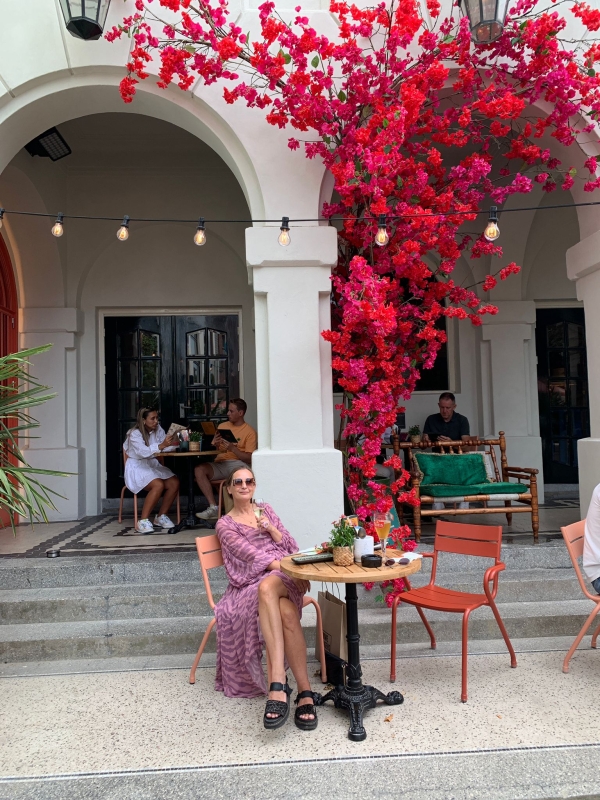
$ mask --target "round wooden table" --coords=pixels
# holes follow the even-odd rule
[[[367,735],[363,723],[364,710],[375,707],[379,699],[387,705],[401,704],[404,699],[400,692],[395,691],[385,694],[376,688],[362,683],[362,670],[360,662],[358,616],[356,583],[379,582],[408,576],[420,571],[422,559],[417,559],[406,565],[397,564],[392,567],[366,568],[356,564],[346,567],[337,566],[330,562],[321,562],[299,565],[292,562],[292,555],[281,560],[280,569],[289,576],[308,581],[346,583],[348,662],[346,672],[346,684],[338,686],[317,700],[317,705],[321,705],[329,700],[333,701],[336,708],[344,708],[350,713],[350,727],[347,736],[354,741],[363,741]],[[386,557],[398,557],[403,554],[388,547],[386,551]]]
[[[205,451],[179,451],[161,452],[159,457],[172,457],[187,458],[188,474],[188,500],[187,517],[178,525],[171,532],[177,532],[185,527],[188,528],[194,528],[199,524],[195,516],[194,490],[195,484],[193,464],[191,459],[205,457],[204,460],[213,460],[221,451],[217,450]]]

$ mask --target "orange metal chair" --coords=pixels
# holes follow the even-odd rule
[[[600,609],[600,596],[592,594],[587,587],[577,560],[583,556],[585,529],[585,519],[565,527],[561,527],[561,531],[581,588],[585,596],[594,602],[595,606],[587,618],[566,656],[563,663],[563,672],[568,674],[570,660],[581,641]],[[592,635],[591,647],[595,649],[598,635],[600,631],[600,624]]]
[[[212,569],[223,565],[221,546],[217,534],[199,537],[195,540],[207,597],[210,607],[214,610],[215,605],[210,585],[208,571]],[[325,655],[321,612],[320,608],[313,598],[304,595],[304,607],[314,605],[317,616],[317,630],[316,634],[319,645],[321,668],[321,678],[323,683],[327,682]],[[189,683],[194,685],[196,670],[211,632],[216,623],[214,615],[205,632],[190,672]]]
[[[121,491],[119,508],[118,521],[120,524],[122,521],[122,516],[125,492],[128,488],[124,485]],[[134,503],[134,526],[137,527],[138,519],[138,511],[137,494],[132,492]],[[178,491],[176,498],[177,520],[177,524],[181,523],[180,504],[180,496]],[[124,465],[126,464],[128,457],[127,453],[123,450]]]
[[[463,614],[462,635],[462,681],[461,702],[467,702],[468,621],[472,611],[482,606],[490,606],[511,656],[511,667],[515,668],[517,664],[515,653],[495,603],[498,586],[498,574],[505,569],[505,564],[500,561],[502,527],[454,523],[437,520],[433,553],[422,554],[433,559],[430,583],[422,588],[412,590],[408,578],[403,578],[410,590],[395,598],[392,608],[392,625],[390,681],[394,682],[396,675],[396,646],[397,608],[399,601],[415,606],[429,634],[433,650],[436,646],[435,636],[423,612],[423,608],[439,611]],[[459,592],[435,585],[438,554],[441,552],[492,558],[496,561],[483,575],[483,594]]]

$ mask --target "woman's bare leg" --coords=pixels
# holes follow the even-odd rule
[[[163,492],[165,481],[159,478],[156,478],[149,483],[145,488],[148,493],[144,501],[142,510],[141,519],[149,519],[153,509]]]
[[[285,648],[283,626],[280,608],[280,599],[287,596],[287,589],[279,576],[269,576],[261,581],[258,588],[259,610],[259,619],[263,638],[266,646],[269,684],[273,682],[280,682],[284,684],[286,679],[284,662],[285,654]],[[269,692],[269,699],[287,701],[286,692]],[[276,717],[278,714],[268,714],[267,717]]]
[[[284,648],[287,659],[296,681],[299,693],[311,689],[308,673],[306,643],[297,608],[289,598],[283,597],[279,602],[281,619],[283,624]],[[299,701],[298,706],[313,704],[313,700],[309,698],[303,698]],[[302,719],[309,720],[315,719],[313,713],[300,715]]]
[[[164,481],[165,494],[164,495],[159,512],[160,515],[167,514],[176,496],[179,486],[179,480],[176,476],[172,476]]]

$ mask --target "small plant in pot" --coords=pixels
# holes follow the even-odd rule
[[[354,562],[354,539],[356,534],[355,529],[346,517],[342,517],[334,523],[330,536],[330,543],[333,553],[333,559],[335,565],[342,566],[351,566]]]
[[[191,431],[189,437],[189,451],[200,451],[200,445],[202,434],[197,431]]]
[[[418,444],[421,440],[421,433],[419,425],[414,425],[409,428],[408,433],[410,440],[413,444]]]

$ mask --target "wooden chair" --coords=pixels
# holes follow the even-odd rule
[[[568,673],[570,660],[593,621],[600,610],[600,595],[594,595],[588,589],[580,568],[578,559],[582,558],[583,554],[585,530],[585,519],[565,527],[561,527],[561,531],[581,588],[585,596],[594,602],[595,606],[587,618],[563,662],[563,673]],[[595,649],[600,628],[600,624],[592,635],[591,647]]]
[[[433,553],[422,554],[433,559],[430,582],[427,586],[413,590],[407,578],[403,579],[410,590],[395,597],[392,607],[391,656],[390,681],[394,683],[396,676],[396,646],[397,606],[400,601],[415,606],[429,634],[433,650],[436,646],[435,636],[422,609],[459,613],[463,614],[462,633],[462,679],[461,702],[467,702],[468,621],[472,611],[482,606],[490,606],[511,656],[511,667],[515,668],[517,664],[515,653],[495,603],[498,586],[498,575],[506,566],[500,560],[502,526],[485,526],[437,521]],[[483,594],[459,592],[435,585],[438,556],[440,552],[494,558],[495,564],[486,570],[483,579]]]
[[[196,545],[209,606],[214,610],[215,604],[212,594],[208,572],[209,570],[223,565],[221,546],[217,534],[196,538]],[[303,606],[314,605],[317,616],[317,628],[316,635],[319,646],[321,667],[321,678],[323,683],[327,682],[326,666],[321,611],[316,601],[305,594]],[[216,623],[214,615],[206,630],[197,653],[189,675],[189,683],[194,685],[197,666],[203,653],[210,634]]]
[[[122,522],[124,498],[127,487],[124,485],[121,491],[119,507],[118,522]],[[134,504],[134,526],[137,527],[138,519],[138,511],[137,494],[132,492]],[[177,524],[181,523],[180,504],[180,496],[178,490],[176,497],[177,520]],[[123,461],[125,466],[128,458],[129,458],[127,454],[123,449]]]
[[[459,441],[443,442],[399,442],[398,436],[392,437],[395,455],[408,454],[408,462],[405,466],[412,476],[411,485],[420,503],[413,508],[415,533],[416,540],[420,540],[422,518],[436,516],[456,516],[478,514],[497,514],[502,512],[498,506],[488,506],[488,501],[504,501],[507,524],[512,524],[512,513],[526,513],[531,514],[534,541],[538,541],[539,523],[539,513],[537,483],[538,469],[508,466],[505,433],[500,431],[497,439],[481,439],[473,436],[468,442]],[[454,497],[433,496],[422,493],[420,486],[422,476],[413,453],[427,450],[433,447],[443,453],[460,454],[482,448],[489,480],[493,484],[506,484],[502,494],[492,493],[471,493],[467,490]],[[527,491],[514,492],[510,490],[511,479],[515,479],[518,484],[527,487]],[[483,504],[483,508],[460,508],[456,506],[462,502]],[[452,508],[433,509],[433,504],[440,501],[445,504],[454,504]],[[496,450],[500,453],[499,465]]]
[[[218,499],[217,503],[218,509],[218,518],[220,518],[223,513],[227,513],[227,509],[224,510],[223,496],[224,486],[226,482],[225,480],[211,480],[210,482],[215,494]]]

